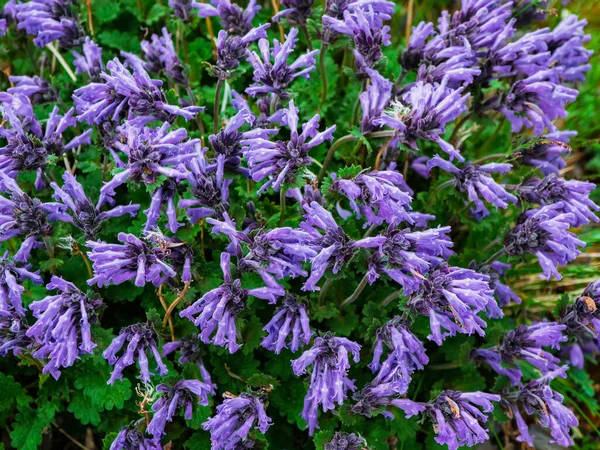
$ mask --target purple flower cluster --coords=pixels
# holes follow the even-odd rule
[[[314,333],[310,328],[307,310],[308,305],[306,301],[299,300],[294,294],[286,293],[282,301],[282,306],[278,307],[272,319],[263,329],[267,334],[262,341],[261,346],[279,355],[282,349],[288,347],[287,339],[292,335],[289,345],[289,349],[295,353],[301,346],[309,343],[311,338]]]

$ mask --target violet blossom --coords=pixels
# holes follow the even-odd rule
[[[22,283],[29,279],[32,283],[40,284],[44,283],[38,271],[31,272],[32,264],[21,265],[9,257],[8,250],[0,258],[0,312],[6,312],[13,311],[21,315],[25,315],[25,310],[22,303],[22,295],[25,289]]]
[[[113,385],[116,380],[122,379],[123,375],[122,373],[125,368],[138,362],[140,369],[140,377],[144,383],[149,383],[151,375],[149,368],[149,363],[147,353],[151,352],[157,364],[158,373],[161,375],[167,375],[168,371],[161,358],[158,348],[158,335],[151,324],[139,323],[122,328],[118,336],[116,337],[102,354],[109,364],[114,366],[111,376],[107,383]],[[122,348],[124,353],[120,356],[116,355]]]
[[[592,65],[588,62],[594,51],[585,49],[583,45],[587,43],[591,40],[591,35],[584,33],[584,28],[587,24],[587,20],[579,20],[576,15],[568,15],[562,19],[560,23],[551,31],[546,39],[548,49],[552,54],[549,62],[549,66],[556,66],[563,69],[560,73],[559,77],[566,82],[585,81],[585,73],[591,69]]]
[[[374,123],[374,120],[379,118],[383,113],[385,109],[388,105],[391,98],[393,83],[387,79],[383,77],[380,73],[373,69],[367,67],[363,70],[368,75],[371,82],[359,96],[360,106],[361,104],[362,116],[360,125],[362,134],[374,131],[381,126]]]
[[[368,448],[367,444],[364,438],[359,435],[352,433],[335,432],[334,436],[329,442],[324,445],[324,450],[363,450]]]
[[[348,390],[355,391],[355,384],[347,377],[350,366],[349,354],[353,355],[353,362],[358,363],[360,356],[360,345],[345,338],[337,337],[328,333],[320,337],[315,338],[313,346],[307,350],[297,359],[292,361],[292,368],[295,375],[299,376],[306,373],[308,367],[312,366],[308,390],[304,400],[304,407],[301,414],[302,418],[307,422],[310,436],[313,436],[315,429],[319,427],[317,421],[319,404],[325,412],[335,408],[335,404],[342,405],[347,395]]]
[[[563,213],[564,207],[562,201],[527,211],[521,215],[516,226],[504,237],[504,248],[507,254],[513,256],[521,256],[525,254],[535,254],[544,273],[539,276],[548,280],[553,276],[559,281],[562,277],[556,268],[566,265],[581,253],[578,248],[586,245],[584,241],[579,240],[574,233],[568,231],[576,219],[573,213]]]
[[[192,8],[197,6],[199,3],[193,0],[169,0],[167,5],[173,9],[173,13],[176,17],[180,19],[185,23],[189,23],[192,19]]]
[[[113,442],[109,450],[162,450],[163,448],[159,439],[147,437],[144,432],[140,430],[140,423],[143,422],[143,418],[122,428]]]
[[[208,419],[203,425],[203,429],[210,432],[211,436],[212,449],[217,450],[225,450],[238,448],[237,445],[246,441],[248,434],[253,428],[258,429],[261,433],[265,434],[272,424],[271,420],[266,413],[266,403],[267,399],[265,393],[256,394],[248,393],[241,393],[238,397],[228,393],[224,395],[225,400],[221,405],[217,406],[216,415]]]
[[[270,24],[265,24],[256,28],[252,28],[245,34],[239,36],[235,35],[229,36],[225,30],[219,31],[217,39],[217,57],[216,64],[211,66],[211,70],[214,75],[221,80],[226,80],[230,78],[234,75],[234,71],[238,68],[243,57],[247,54],[249,45],[253,42],[259,39],[267,39],[266,29],[270,27]]]
[[[281,2],[282,10],[275,14],[272,19],[274,21],[278,21],[285,17],[290,25],[296,27],[306,27],[307,21],[311,17],[314,0],[282,0]]]
[[[288,344],[286,341],[291,333],[291,342],[289,342],[289,350],[295,353],[303,344],[308,344],[314,332],[310,329],[307,311],[308,303],[306,300],[301,300],[296,296],[287,292],[282,301],[282,305],[277,308],[273,317],[262,329],[268,333],[262,340],[261,346],[269,350],[279,354],[283,348],[287,348]]]
[[[163,71],[175,82],[180,85],[185,87],[189,85],[189,80],[184,67],[176,52],[171,35],[168,31],[166,27],[162,27],[162,37],[154,33],[151,37],[151,41],[141,40],[141,48],[144,54],[146,61],[143,67],[148,71],[157,74]]]
[[[498,302],[499,307],[503,307],[509,305],[512,300],[517,304],[521,304],[522,300],[516,293],[514,293],[510,287],[500,282],[500,277],[504,276],[506,271],[510,269],[512,265],[496,261],[495,261],[488,265],[478,265],[473,261],[469,266],[469,268],[477,271],[490,277],[489,284]]]
[[[200,344],[200,336],[195,334],[188,338],[183,338],[177,341],[165,343],[163,346],[163,356],[167,356],[177,350],[179,351],[180,356],[178,360],[179,364],[189,363],[198,365],[202,381],[205,385],[211,388],[208,392],[215,396],[215,391],[216,385],[212,382],[211,377],[203,362],[202,358],[205,353]]]
[[[486,324],[477,314],[487,309],[493,311],[497,310],[496,302],[488,283],[489,277],[472,270],[449,266],[445,263],[437,266],[427,274],[420,284],[419,289],[408,298],[407,305],[411,312],[429,316],[431,333],[427,338],[441,345],[446,337],[453,336],[457,333],[470,334],[476,333],[483,337]],[[442,333],[442,329],[448,330]]]
[[[48,81],[36,75],[30,77],[30,76],[22,75],[24,76],[10,76],[9,80],[13,86],[7,89],[7,92],[12,95],[19,94],[23,95],[29,98],[34,105],[57,102],[59,98],[57,90],[51,86]]]
[[[166,434],[165,429],[167,422],[171,422],[178,410],[184,410],[184,419],[188,420],[192,419],[193,409],[194,402],[205,406],[208,405],[208,394],[213,392],[212,387],[198,380],[181,380],[171,386],[163,384],[157,386],[156,391],[162,394],[159,398],[152,406],[154,413],[152,419],[148,425],[147,431],[157,439],[161,438]]]
[[[194,252],[191,246],[176,236],[170,238],[164,235],[160,229],[156,228],[144,232],[144,237],[148,242],[152,244],[154,255],[160,260],[165,262],[175,271],[182,271],[181,281],[186,282],[191,281],[191,268],[194,258]]]
[[[325,10],[322,17],[322,27],[321,38],[324,44],[329,45],[333,43],[339,35],[337,31],[331,27],[330,23],[331,19],[343,21],[345,11],[354,12],[359,9],[365,10],[370,7],[375,13],[375,17],[378,26],[381,26],[383,21],[390,20],[393,13],[395,5],[393,2],[385,0],[326,0],[325,5]]]
[[[161,185],[156,188],[152,194],[149,208],[143,211],[147,218],[144,228],[145,233],[157,227],[157,224],[160,217],[163,206],[166,206],[165,213],[167,220],[167,227],[173,234],[184,224],[177,221],[177,209],[175,205],[175,195],[182,192],[182,186],[178,179],[168,178],[163,181]]]
[[[50,283],[45,287],[49,290],[58,290],[59,294],[48,296],[41,300],[33,302],[29,307],[37,321],[27,330],[27,336],[34,338],[40,346],[32,355],[37,358],[48,359],[42,373],[49,373],[56,379],[60,378],[61,368],[71,367],[80,354],[91,354],[96,345],[92,340],[91,331],[91,324],[98,322],[97,311],[102,304],[102,300],[91,298],[78,289],[75,285],[57,276],[53,276]]]
[[[247,34],[252,28],[252,20],[261,8],[255,0],[250,0],[245,8],[243,8],[237,4],[233,3],[229,0],[210,0],[210,3],[200,3],[194,2],[193,6],[197,8],[199,17],[219,17],[221,26],[226,33],[239,36]]]
[[[102,48],[97,45],[93,40],[86,36],[85,41],[82,46],[83,54],[73,51],[71,52],[75,58],[73,62],[76,74],[87,73],[91,80],[96,82],[101,80],[100,74],[104,69],[104,65],[102,59]]]
[[[34,343],[33,339],[27,336],[28,325],[23,314],[12,311],[7,311],[0,308],[0,356],[7,356],[11,351],[16,357],[24,350],[28,350]]]

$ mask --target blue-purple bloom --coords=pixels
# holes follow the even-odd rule
[[[98,46],[95,42],[88,37],[87,36],[82,46],[83,54],[73,51],[71,52],[75,58],[73,62],[77,73],[87,73],[92,81],[100,81],[101,77],[100,78],[101,73],[104,69],[104,65],[102,59],[102,48]]]
[[[352,13],[359,9],[363,10],[372,9],[375,13],[375,17],[377,26],[381,27],[383,20],[390,20],[393,13],[395,5],[393,2],[385,0],[326,0],[324,13],[322,17],[322,30],[321,37],[323,42],[328,45],[333,43],[340,34],[330,26],[331,19],[343,21],[346,11]]]
[[[383,77],[380,73],[373,69],[367,67],[364,70],[369,77],[370,83],[366,88],[359,96],[362,113],[361,124],[360,122],[361,132],[364,134],[378,129],[381,125],[377,125],[373,122],[382,115],[391,98],[393,83],[387,79]]]
[[[562,277],[557,270],[557,266],[564,266],[574,259],[581,253],[578,248],[586,245],[584,241],[579,240],[574,233],[568,231],[576,219],[573,213],[564,213],[564,207],[562,201],[553,204],[527,211],[521,215],[516,226],[507,234],[504,240],[504,248],[507,254],[513,256],[522,256],[526,254],[535,254],[544,272],[540,276],[548,280],[553,276],[559,281]]]
[[[382,236],[365,238],[358,240],[352,240],[336,222],[330,212],[326,210],[315,201],[308,205],[304,205],[305,213],[304,217],[305,221],[301,223],[301,227],[312,235],[311,242],[320,253],[311,260],[311,272],[302,289],[312,291],[321,289],[316,285],[329,267],[335,275],[352,260],[360,248],[368,248],[379,247],[384,243],[386,238]]]
[[[355,384],[347,377],[350,366],[349,354],[353,355],[353,360],[356,364],[360,358],[360,345],[345,338],[334,336],[328,333],[321,337],[316,338],[312,347],[304,352],[298,359],[292,361],[292,368],[296,376],[306,373],[308,367],[312,365],[312,370],[308,390],[304,400],[304,406],[301,416],[307,422],[309,429],[309,434],[311,437],[318,426],[317,420],[319,404],[325,412],[335,408],[335,404],[342,405],[347,395],[348,390],[355,391]]]
[[[493,411],[492,401],[501,401],[501,396],[481,392],[463,393],[458,391],[446,390],[439,394],[436,398],[425,404],[402,399],[397,406],[404,410],[407,417],[417,414],[424,411],[434,424],[434,430],[438,436],[434,439],[440,444],[447,445],[449,450],[456,450],[462,446],[471,447],[484,442],[490,438],[487,432],[480,423],[487,423],[487,415]]]
[[[14,311],[20,315],[24,315],[25,311],[22,304],[22,295],[25,289],[21,284],[27,279],[37,284],[44,283],[38,271],[32,272],[30,264],[20,266],[13,259],[9,258],[7,250],[0,259],[0,312],[5,312]]]
[[[177,341],[165,343],[163,346],[163,357],[177,350],[178,350],[180,355],[178,362],[181,364],[187,363],[196,364],[199,368],[202,381],[205,385],[210,387],[209,393],[214,395],[216,386],[212,381],[211,377],[203,362],[202,358],[205,352],[203,350],[200,344],[200,336],[195,334],[188,338],[183,338]]]
[[[490,277],[489,284],[495,295],[498,302],[499,307],[503,307],[509,305],[512,300],[519,305],[522,301],[515,292],[514,293],[510,287],[500,282],[500,277],[504,276],[505,272],[511,268],[511,265],[497,261],[495,261],[490,264],[477,266],[474,262],[468,266],[469,268],[484,274]]]
[[[159,439],[147,437],[143,431],[141,431],[140,423],[144,421],[141,418],[139,421],[133,422],[121,429],[111,446],[109,450],[162,450],[163,448]]]
[[[502,395],[502,402],[504,406],[510,409],[516,421],[519,434],[516,441],[523,442],[533,448],[533,436],[529,434],[528,428],[520,412],[519,405],[523,408],[526,414],[535,416],[537,423],[543,427],[549,429],[552,438],[549,443],[555,443],[567,447],[574,444],[569,434],[570,428],[578,426],[578,420],[571,410],[563,405],[564,396],[549,387],[551,381],[557,377],[565,378],[568,367],[566,365],[546,374],[539,379],[533,380],[520,389]]]
[[[436,155],[427,162],[427,168],[438,167],[453,175],[454,179],[448,183],[444,183],[443,186],[453,186],[459,192],[463,194],[467,194],[469,200],[474,203],[475,207],[473,212],[476,217],[484,217],[490,214],[481,198],[492,204],[497,208],[507,209],[509,202],[516,203],[517,197],[507,192],[503,186],[495,182],[490,173],[507,174],[513,165],[505,163],[491,163],[480,165],[467,163],[460,168]]]
[[[229,36],[225,30],[220,30],[217,39],[217,57],[216,64],[210,67],[213,75],[222,80],[230,79],[234,74],[234,70],[238,68],[241,60],[247,54],[249,45],[253,42],[259,39],[267,39],[266,29],[270,27],[270,24],[265,24],[256,28],[252,28],[245,34],[239,36],[235,35]]]
[[[241,142],[244,147],[243,153],[248,162],[251,177],[255,181],[260,181],[269,176],[269,181],[262,185],[258,192],[260,194],[271,187],[277,192],[283,185],[293,183],[300,171],[310,164],[312,159],[308,154],[310,150],[327,140],[333,140],[333,133],[336,128],[335,124],[321,132],[318,131],[320,118],[318,114],[302,125],[302,132],[298,133],[298,110],[291,99],[288,108],[283,110],[282,124],[286,124],[290,131],[290,139],[286,141],[270,141],[260,134],[245,139]]]
[[[354,433],[350,433],[336,432],[333,437],[329,442],[324,445],[324,450],[363,450],[368,448],[367,444],[364,438]]]
[[[173,13],[177,18],[181,19],[185,23],[189,23],[192,19],[192,8],[198,6],[199,4],[198,2],[191,0],[169,0],[167,5],[173,9]]]
[[[245,8],[243,8],[237,4],[227,0],[210,0],[210,3],[200,3],[194,2],[193,6],[197,8],[199,17],[219,17],[221,26],[226,33],[239,36],[247,34],[252,28],[252,21],[262,6],[257,5],[256,0],[250,0]]]
[[[97,311],[102,304],[101,300],[88,297],[73,284],[57,276],[53,276],[50,283],[45,287],[49,290],[58,290],[59,294],[48,296],[41,300],[33,302],[29,307],[37,321],[27,330],[27,336],[34,338],[40,347],[32,354],[37,358],[48,359],[42,373],[49,373],[56,379],[60,378],[61,368],[71,367],[80,354],[91,354],[96,346],[92,341],[91,332],[91,325],[98,320]]]
[[[136,204],[131,204],[123,206],[118,206],[103,212],[100,211],[100,202],[95,206],[87,196],[82,186],[77,180],[69,171],[65,171],[63,175],[64,184],[61,189],[55,182],[51,182],[50,185],[54,191],[53,197],[56,200],[63,203],[71,213],[64,212],[58,215],[51,215],[51,218],[56,217],[57,220],[65,221],[71,223],[84,232],[86,239],[94,239],[101,230],[103,222],[111,218],[118,217],[129,213],[134,218],[141,206]]]
[[[165,429],[167,422],[171,422],[178,410],[183,410],[185,419],[189,421],[192,417],[194,402],[205,406],[208,405],[208,394],[213,392],[212,386],[208,385],[201,381],[195,380],[181,380],[171,386],[160,383],[155,390],[163,395],[151,406],[154,413],[152,419],[148,425],[147,431],[158,439],[162,438],[165,434]]]
[[[245,308],[247,299],[250,296],[267,300],[271,303],[276,302],[277,298],[283,294],[283,290],[278,284],[248,290],[243,288],[239,278],[233,279],[230,270],[230,253],[223,252],[220,259],[221,269],[223,273],[224,281],[222,285],[208,292],[195,302],[180,312],[180,316],[186,318],[201,329],[200,337],[202,342],[227,347],[230,353],[236,352],[240,347],[237,343],[237,329],[235,323],[237,315]]]
[[[217,414],[206,421],[203,425],[203,429],[209,431],[211,436],[212,449],[219,450],[238,449],[237,445],[246,441],[249,432],[254,428],[258,429],[262,434],[266,433],[272,423],[271,419],[266,414],[265,404],[267,400],[265,394],[261,393],[257,395],[249,393],[242,393],[238,397],[228,393],[224,395],[225,399],[223,403],[217,407]]]
[[[30,348],[33,343],[33,339],[27,336],[28,325],[23,314],[12,311],[7,311],[0,309],[0,356],[7,356],[10,351],[14,356],[18,356],[22,351]]]
[[[109,120],[116,122],[132,113],[143,118],[171,122],[181,115],[186,121],[193,118],[202,109],[194,106],[180,107],[166,103],[166,97],[161,88],[162,84],[161,80],[152,80],[142,65],[142,61],[132,57],[128,61],[132,71],[128,69],[116,58],[107,63],[106,69],[109,71],[101,73],[102,82],[93,82],[74,91],[73,98],[79,121],[85,121],[90,124],[100,124]]]
[[[546,39],[548,49],[552,54],[549,62],[549,66],[563,68],[559,75],[561,80],[569,82],[581,81],[585,81],[585,72],[589,71],[592,66],[588,63],[594,51],[585,49],[582,45],[591,41],[591,35],[584,33],[584,28],[587,24],[587,20],[579,20],[576,15],[568,15],[551,31]]]
[[[151,41],[142,40],[141,47],[146,60],[143,67],[148,71],[157,74],[163,71],[174,81],[183,87],[188,86],[189,80],[184,67],[176,52],[171,35],[168,31],[166,27],[162,27],[162,37],[154,33],[151,37]]]
[[[288,348],[294,353],[304,344],[308,344],[314,332],[310,329],[307,311],[308,303],[306,300],[301,300],[296,296],[287,292],[282,301],[282,306],[278,307],[273,317],[263,329],[268,333],[264,338],[261,344],[262,347],[279,354],[283,348],[287,348],[288,344],[286,341],[291,333],[291,341]]]
[[[543,139],[541,142],[535,142],[531,145],[525,147],[514,152],[513,156],[522,164],[535,167],[539,169],[543,176],[547,176],[551,174],[557,174],[568,165],[563,158],[571,153],[571,147],[567,144],[570,136],[578,133],[574,132],[556,132],[545,135],[547,139]]]
[[[89,241],[85,244],[93,250],[88,253],[88,257],[93,263],[94,277],[87,281],[89,285],[105,286],[111,283],[116,285],[134,279],[135,285],[141,287],[150,282],[159,287],[167,279],[177,276],[175,270],[166,262],[162,259],[163,256],[149,245],[133,235],[120,232],[117,237],[122,244],[110,244],[99,241]]]
[[[472,270],[449,266],[445,263],[437,266],[424,277],[417,291],[412,294],[407,301],[407,305],[414,314],[421,314],[429,316],[431,333],[427,338],[441,345],[446,337],[453,336],[457,333],[470,334],[477,333],[482,336],[487,323],[476,314],[486,310],[496,312],[498,308],[488,283],[489,277]],[[448,330],[442,334],[442,328]]]
[[[22,75],[24,76],[10,76],[9,81],[14,85],[6,90],[10,95],[21,94],[29,98],[34,105],[46,103],[52,103],[57,102],[59,98],[57,90],[51,86],[47,80],[35,75],[30,77],[31,76]]]
[[[158,373],[161,375],[167,375],[168,371],[161,358],[158,348],[158,335],[151,324],[139,323],[124,327],[103,353],[103,357],[107,360],[110,365],[114,365],[113,371],[107,384],[113,385],[116,380],[122,379],[123,375],[122,373],[125,368],[138,362],[140,369],[140,378],[146,383],[150,382],[151,374],[149,370],[148,352],[151,352],[157,364]],[[123,353],[120,357],[116,354],[123,348]]]
[[[264,38],[259,40],[260,55],[247,49],[248,62],[254,67],[254,74],[253,79],[255,83],[246,89],[246,93],[252,96],[263,96],[271,93],[281,98],[286,98],[290,96],[285,90],[294,79],[301,76],[309,78],[309,73],[315,69],[315,56],[319,50],[311,51],[300,57],[294,62],[288,65],[288,58],[294,50],[297,40],[298,29],[292,28],[282,44],[275,39],[271,50],[268,40]]]

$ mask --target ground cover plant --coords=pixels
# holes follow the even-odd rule
[[[425,449],[470,447],[508,449],[571,447],[592,450],[600,447],[600,373],[596,359],[600,350],[599,194],[594,183],[600,178],[598,33],[600,10],[596,2],[549,0],[333,0],[211,1],[169,0],[9,0],[0,13],[0,247],[0,387],[1,449],[309,449],[344,450]]]

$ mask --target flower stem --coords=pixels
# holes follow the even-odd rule
[[[163,325],[164,327],[167,323],[167,322],[171,320],[171,316],[173,311],[185,296],[188,291],[190,287],[191,281],[190,283],[189,281],[185,283],[184,287],[175,300],[171,303],[166,310],[166,312],[163,321]]]
[[[491,256],[488,260],[483,263],[483,266],[489,265],[497,260],[501,257],[506,254],[506,250],[507,249],[503,248]]]
[[[60,64],[65,70],[69,76],[72,80],[72,81],[76,81],[76,77],[74,73],[71,69],[66,61],[58,51],[52,42],[46,45],[46,46],[50,51],[56,58]]]
[[[306,25],[304,25],[300,27],[303,34],[304,35],[307,42],[307,47],[309,51],[312,51],[313,49],[313,45],[311,39],[309,35],[308,30]]]
[[[411,35],[411,26],[413,21],[414,9],[414,0],[409,0],[408,6],[407,9],[407,17],[406,21],[405,36],[406,44],[407,46]]]
[[[385,298],[382,303],[382,307],[384,307],[388,305],[389,303],[395,299],[398,299],[399,293],[400,295],[400,290],[399,290],[392,293]]]
[[[317,181],[319,185],[320,185],[327,172],[327,169],[333,157],[335,150],[343,144],[347,142],[355,141],[358,139],[356,136],[348,134],[340,138],[332,144],[328,151],[322,167],[319,173]]]
[[[213,117],[213,134],[217,134],[219,130],[219,113],[220,97],[222,88],[223,80],[220,78],[218,78],[215,94],[214,104]]]
[[[340,306],[343,307],[347,306],[354,302],[360,295],[366,286],[368,282],[368,274],[365,274],[362,279],[360,283],[355,290],[352,295],[347,298],[342,302]]]
[[[199,111],[196,115],[196,120],[200,134],[204,136],[205,132],[201,117],[200,118],[200,113]],[[187,93],[190,98],[190,103],[191,101],[192,105],[196,106],[196,99],[189,83],[186,87],[186,89]]]
[[[362,88],[357,98],[354,109],[352,117],[350,124],[350,128],[351,127],[356,123],[358,119],[358,115],[360,107],[360,96],[365,90],[367,86],[367,80],[363,80]]]
[[[279,191],[280,197],[280,216],[279,220],[281,226],[283,223],[285,217],[286,205],[286,198],[284,186],[281,186]]]
[[[322,83],[320,104],[318,110],[320,112],[327,98],[328,88],[328,83],[325,65],[325,56],[328,45],[325,43],[323,43],[320,49],[319,60],[319,65]]]

